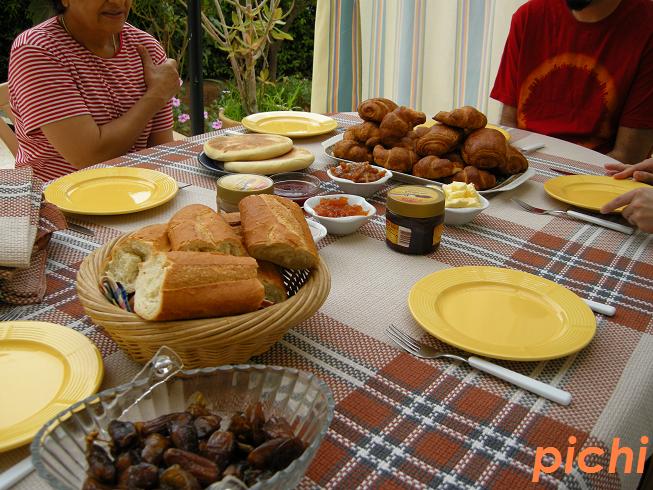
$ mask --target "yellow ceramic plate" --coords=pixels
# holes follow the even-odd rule
[[[96,392],[103,377],[103,366],[100,353],[88,338],[70,328],[45,322],[27,321],[0,322],[0,428],[0,451],[5,451],[29,443],[41,426],[62,410]]]
[[[599,211],[602,205],[622,194],[639,187],[650,187],[646,184],[629,180],[618,180],[608,176],[578,175],[569,175],[554,178],[547,181],[544,185],[545,191],[552,197],[566,203],[590,210]]]
[[[165,203],[174,197],[179,189],[174,179],[160,172],[148,169],[129,167],[112,167],[85,170],[66,175],[51,183],[44,191],[45,199],[66,212],[90,215],[102,215],[125,214],[149,209]]]
[[[486,128],[494,129],[502,133],[505,137],[507,141],[510,141],[511,137],[511,135],[504,129],[498,126],[490,124],[486,124]],[[425,123],[417,126],[418,127],[430,127],[436,124],[440,124],[440,123],[432,119],[427,119]]]
[[[275,134],[290,137],[306,137],[324,134],[334,130],[338,125],[336,121],[330,117],[315,113],[292,111],[274,111],[254,114],[246,117],[242,119],[243,126],[249,130],[259,133]]]
[[[408,302],[411,313],[418,323],[428,332],[446,343],[466,351],[498,359],[529,361],[563,357],[579,350],[588,344],[595,334],[596,324],[594,315],[589,308],[577,295],[556,283],[521,271],[492,267],[454,267],[434,273],[417,282],[411,289]]]

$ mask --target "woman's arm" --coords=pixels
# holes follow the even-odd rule
[[[642,161],[646,158],[653,145],[653,129],[638,129],[621,126],[618,129],[614,149],[607,155],[623,163],[632,164]]]
[[[54,148],[70,163],[77,168],[82,168],[123,155],[130,150],[148,123],[160,109],[164,107],[179,88],[179,78],[174,60],[168,59],[161,64],[155,65],[146,49],[139,45],[138,50],[142,60],[147,90],[138,102],[120,117],[99,127],[90,115],[75,116],[44,125],[41,129]],[[164,142],[165,134],[154,137]],[[170,139],[166,140],[170,142],[172,134],[170,129]]]

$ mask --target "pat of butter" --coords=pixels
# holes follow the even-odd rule
[[[454,208],[481,207],[480,197],[473,184],[468,184],[461,182],[454,182],[450,184],[442,186],[445,196],[445,207]]]

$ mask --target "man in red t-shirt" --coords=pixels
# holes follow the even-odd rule
[[[653,0],[531,0],[518,9],[512,18],[510,30],[491,97],[503,103],[501,123],[556,137],[603,152],[624,163],[635,163],[644,159],[653,145]]]

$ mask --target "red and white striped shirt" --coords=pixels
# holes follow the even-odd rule
[[[63,158],[48,141],[41,129],[43,125],[67,118],[82,115],[91,115],[99,127],[125,114],[145,93],[146,87],[141,59],[136,48],[139,44],[147,48],[154,63],[159,64],[166,60],[166,55],[160,44],[150,35],[128,24],[124,26],[120,34],[120,48],[112,58],[106,59],[93,54],[73,39],[54,17],[18,35],[12,46],[9,65],[9,89],[11,106],[16,118],[15,127],[19,145],[16,161],[16,166],[32,166],[36,176],[46,181],[77,170]],[[172,107],[170,101],[147,125],[129,152],[145,149],[150,134],[172,128]]]

